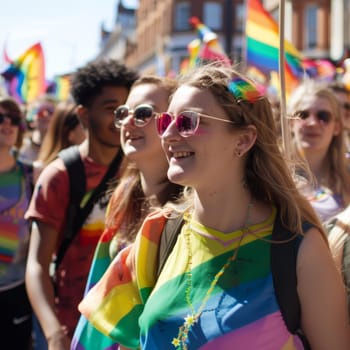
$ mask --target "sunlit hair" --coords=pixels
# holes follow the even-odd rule
[[[126,235],[125,239],[131,243],[134,239],[136,234],[143,220],[152,207],[163,206],[166,202],[174,200],[178,197],[181,191],[182,187],[172,183],[167,178],[166,172],[164,175],[164,183],[167,184],[162,192],[157,194],[152,198],[146,198],[142,190],[139,171],[134,163],[125,160],[118,185],[115,189],[111,200],[109,204],[109,211],[106,217],[106,227],[111,228],[119,226],[122,219],[124,229]],[[177,87],[176,80],[149,75],[147,75],[138,79],[132,86],[131,91],[134,87],[145,84],[152,84],[167,92],[168,99]]]
[[[334,135],[327,151],[327,161],[324,163],[328,165],[327,173],[325,177],[327,183],[322,183],[322,185],[326,186],[334,192],[342,197],[345,205],[349,203],[350,199],[350,175],[348,170],[344,137],[344,133],[339,131],[338,135]],[[290,98],[288,105],[288,113],[291,115],[300,110],[304,100],[313,96],[327,100],[331,107],[331,113],[336,122],[340,124],[342,130],[341,108],[340,104],[334,93],[330,89],[323,85],[317,84],[312,81],[308,81],[298,87]],[[298,146],[295,141],[294,146],[298,151]]]
[[[286,162],[278,144],[278,137],[270,103],[267,98],[263,96],[253,102],[238,99],[228,88],[228,84],[235,78],[246,79],[242,75],[233,69],[212,65],[207,65],[195,69],[181,78],[179,83],[196,87],[200,89],[209,91],[226,113],[230,120],[234,121],[236,125],[228,124],[227,127],[237,129],[243,129],[250,125],[255,125],[257,132],[256,142],[247,155],[245,169],[245,184],[255,199],[263,201],[278,208],[283,223],[291,232],[302,233],[302,222],[306,220],[323,231],[320,223],[310,204],[298,191],[293,176],[293,172]]]
[[[12,98],[3,97],[1,98],[0,96],[0,106],[7,112],[23,120],[23,122],[19,127],[17,138],[16,142],[14,146],[15,147],[17,151],[21,148],[25,131],[25,124],[22,111],[20,105]]]
[[[38,155],[38,160],[45,166],[57,157],[58,153],[63,149],[71,145],[71,143],[69,140],[69,136],[70,132],[76,128],[80,123],[79,119],[76,113],[76,105],[71,102],[60,102],[56,107],[51,121],[47,132],[44,137],[43,142]]]

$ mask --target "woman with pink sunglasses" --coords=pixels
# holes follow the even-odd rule
[[[298,191],[279,147],[271,107],[266,97],[261,96],[253,84],[233,69],[210,65],[197,68],[181,79],[179,88],[174,93],[167,111],[156,116],[157,129],[169,164],[168,179],[187,188],[182,205],[154,212],[146,218],[133,245],[119,253],[106,273],[80,305],[80,310],[98,329],[128,348],[149,350],[240,349],[274,350],[279,349],[350,349],[350,335],[346,315],[344,286],[332,260],[321,224],[309,203]],[[281,285],[285,285],[294,273],[294,289],[300,309],[294,331],[286,321],[285,312],[292,299],[283,304],[277,291],[276,275],[272,268],[272,250],[281,249],[289,242],[293,243],[295,259],[291,274],[282,275]],[[180,217],[182,225],[161,269],[158,265],[163,258],[162,247],[170,246],[170,241],[163,240],[169,224]],[[276,263],[282,266],[287,257],[283,254]],[[277,239],[285,231],[284,240]],[[114,280],[108,284],[108,276]]]

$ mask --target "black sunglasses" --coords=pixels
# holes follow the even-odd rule
[[[147,104],[142,104],[137,106],[133,111],[126,105],[119,106],[114,112],[115,117],[114,122],[115,128],[121,128],[124,119],[128,117],[131,113],[133,115],[134,125],[138,127],[143,127],[147,125],[151,120],[153,116],[157,115],[152,106]]]
[[[324,110],[319,110],[315,112],[315,114],[319,122],[321,122],[325,124],[327,124],[331,121],[332,117],[332,113],[330,111]],[[308,110],[303,110],[295,113],[295,117],[305,120],[310,116],[311,112]]]
[[[13,126],[19,126],[21,123],[21,118],[17,116],[12,115],[10,114],[0,113],[0,124],[3,124],[5,120],[5,118],[8,118]]]

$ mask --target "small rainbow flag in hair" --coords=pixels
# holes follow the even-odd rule
[[[245,101],[253,102],[257,100],[261,95],[260,93],[254,85],[248,81],[239,77],[236,77],[229,82],[228,87],[229,90],[234,96],[238,101],[244,100]]]
[[[45,64],[43,51],[40,43],[36,43],[22,54],[18,59],[11,61],[5,52],[4,55],[7,59],[9,66],[1,75],[4,77],[6,86],[9,94],[11,96],[20,103],[26,103],[34,100],[46,91],[45,70]]]

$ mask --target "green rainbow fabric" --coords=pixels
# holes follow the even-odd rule
[[[151,214],[144,223],[135,243],[124,250],[118,255],[100,281],[87,295],[79,307],[81,311],[94,326],[126,347],[133,349],[140,347],[145,350],[165,350],[186,349],[176,342],[180,327],[191,310],[186,299],[186,293],[190,294],[193,310],[198,310],[206,298],[208,287],[216,274],[235,250],[239,249],[237,260],[230,264],[204,304],[204,308],[197,323],[190,329],[188,337],[185,341],[189,349],[211,350],[237,348],[267,350],[271,349],[290,350],[302,350],[303,346],[299,338],[289,333],[285,325],[275,296],[270,265],[270,239],[276,212],[274,208],[269,218],[260,224],[250,226],[248,231],[237,230],[231,233],[222,233],[208,228],[192,220],[189,244],[185,234],[189,224],[184,225],[176,244],[157,281],[155,268],[160,237],[166,219],[161,211]],[[193,288],[188,293],[188,278],[189,272],[191,276]],[[192,257],[191,269],[188,273],[189,245]]]

